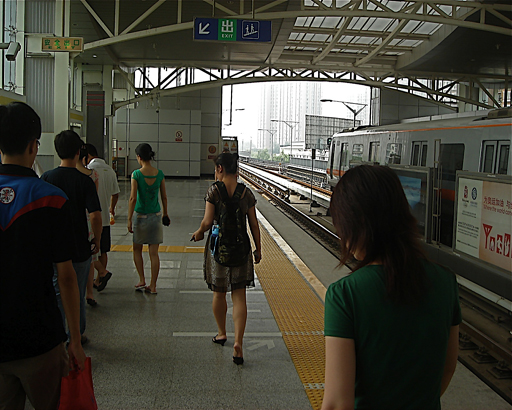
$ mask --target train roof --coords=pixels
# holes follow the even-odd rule
[[[512,108],[497,110],[483,110],[472,112],[467,112],[459,114],[452,114],[411,119],[405,120],[401,123],[378,126],[370,127],[359,127],[355,129],[349,129],[334,135],[336,136],[346,135],[348,133],[361,134],[394,131],[402,131],[425,130],[441,128],[466,127],[481,126],[492,124],[497,124],[512,125]]]

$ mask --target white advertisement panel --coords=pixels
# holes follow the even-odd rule
[[[511,245],[512,223],[512,185],[508,183],[464,178],[459,178],[456,237],[455,249],[509,271],[512,271],[512,254]]]

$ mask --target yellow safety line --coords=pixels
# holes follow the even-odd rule
[[[301,275],[265,229],[261,229],[262,253],[263,258],[259,265],[255,265],[257,275],[294,364],[305,389],[313,409],[320,409],[323,398],[324,389],[325,359],[325,349],[323,332],[324,318],[324,307],[321,301]]]

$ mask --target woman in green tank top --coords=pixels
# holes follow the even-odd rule
[[[331,198],[330,211],[341,245],[340,265],[354,257],[357,262],[353,272],[330,285],[325,296],[325,328],[326,356],[325,387],[322,410],[345,409],[414,410],[440,410],[440,398],[448,386],[456,366],[458,350],[458,326],[461,320],[457,280],[453,273],[428,261],[423,253],[415,219],[398,177],[390,167],[361,165],[348,170],[339,181]]]
[[[135,290],[153,294],[157,294],[156,285],[159,272],[160,263],[158,251],[159,244],[163,242],[163,234],[162,223],[167,226],[171,223],[167,211],[167,200],[165,186],[165,178],[163,172],[152,166],[151,161],[155,155],[149,143],[138,144],[136,150],[137,160],[141,167],[132,173],[131,188],[128,211],[128,231],[133,233],[133,253],[134,261],[139,277],[139,281],[135,286]],[[144,244],[148,244],[151,263],[151,278],[150,285],[146,287],[142,250]],[[160,205],[158,198],[160,192],[162,207]]]

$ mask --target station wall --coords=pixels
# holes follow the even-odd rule
[[[147,101],[139,103],[137,107],[123,108],[116,111],[115,120],[114,138],[118,140],[118,148],[117,153],[119,158],[125,158],[126,164],[126,177],[139,167],[136,158],[135,149],[141,142],[146,142],[151,145],[156,154],[155,166],[162,170],[166,176],[189,177],[198,177],[202,174],[214,174],[214,166],[210,156],[219,152],[220,134],[221,88],[188,93],[176,96],[159,98],[158,101]]]

